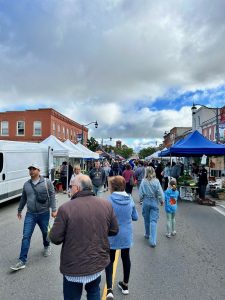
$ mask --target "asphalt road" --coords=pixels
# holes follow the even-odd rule
[[[129,287],[130,295],[124,296],[116,286],[118,281],[122,279],[122,268],[120,258],[116,274],[114,293],[115,299],[144,300],[181,300],[185,299],[192,300],[225,300],[225,270],[224,266],[225,232],[225,216],[208,206],[201,206],[191,202],[180,202],[177,214],[177,235],[169,240],[165,236],[166,222],[164,208],[161,208],[158,226],[158,243],[156,248],[150,248],[144,237],[143,220],[141,214],[141,208],[137,200],[137,192],[135,188],[134,196],[139,214],[139,221],[134,223],[134,245],[131,251],[132,266]],[[42,239],[40,231],[36,227],[32,240],[27,267],[23,270],[16,272],[11,272],[9,268],[19,254],[22,234],[23,222],[17,221],[16,214],[18,202],[14,201],[0,206],[0,279],[0,300],[58,300],[62,299],[62,277],[59,271],[59,262],[60,246],[53,246],[52,256],[46,258],[42,257]],[[59,204],[68,200],[67,196],[61,194],[57,196]],[[105,277],[103,273],[101,287],[102,292],[105,282]]]

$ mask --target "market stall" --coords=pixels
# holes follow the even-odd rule
[[[197,131],[194,131],[188,135],[184,138],[180,140],[167,150],[162,152],[158,155],[161,157],[167,156],[174,157],[200,157],[204,155],[209,156],[225,156],[225,146],[221,144],[217,144],[209,140]],[[181,198],[193,201],[196,200],[197,194],[197,182],[190,182],[192,178],[185,179],[177,183],[180,184],[180,192]]]

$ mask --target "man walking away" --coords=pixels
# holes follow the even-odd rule
[[[56,205],[54,188],[50,180],[40,176],[40,168],[37,164],[33,164],[28,167],[31,179],[27,181],[24,185],[21,199],[19,204],[17,217],[20,221],[22,218],[22,211],[26,204],[27,206],[27,210],[24,222],[23,236],[20,254],[18,261],[16,264],[10,267],[11,269],[16,271],[25,268],[27,260],[28,250],[29,252],[31,238],[36,225],[37,223],[42,233],[43,239],[44,250],[43,251],[43,256],[47,257],[51,254],[51,250],[49,241],[47,239],[47,233],[50,215],[50,211],[49,209],[51,206],[52,213],[52,217],[55,217],[57,213],[56,210]]]
[[[144,179],[145,174],[145,170],[144,163],[141,161],[139,161],[139,165],[137,169],[136,168],[135,173],[134,175],[137,181],[137,186],[138,190],[139,190],[143,177]],[[142,201],[140,198],[139,202],[142,206]]]
[[[141,182],[145,175],[145,170],[144,163],[141,161],[139,161],[139,165],[135,172],[135,177],[137,181],[137,188],[139,189]]]
[[[63,286],[64,300],[81,300],[83,284],[87,293],[87,299],[92,300],[100,300],[100,286],[101,274],[110,261],[108,236],[116,235],[118,231],[118,225],[116,217],[110,202],[104,199],[95,196],[92,190],[92,184],[90,178],[86,175],[78,175],[72,181],[72,199],[60,206],[53,226],[49,235],[51,242],[57,245],[62,244],[60,260],[60,271],[63,275]]]

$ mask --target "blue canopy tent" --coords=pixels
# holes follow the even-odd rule
[[[225,155],[225,146],[221,144],[217,144],[211,141],[205,137],[196,130],[188,135],[184,138],[180,140],[172,146],[167,150],[163,151],[159,154],[159,157],[169,156],[180,157],[199,157],[203,155],[212,156],[218,156]]]

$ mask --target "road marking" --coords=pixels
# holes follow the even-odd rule
[[[224,208],[225,208],[225,205],[220,204],[217,206],[220,206]]]
[[[113,274],[112,281],[112,285],[114,285],[114,282],[117,268],[118,262],[120,251],[121,250],[116,250],[115,258],[113,266]],[[106,282],[105,284],[102,296],[102,300],[105,300],[106,298],[107,291],[107,287]]]
[[[221,211],[220,209],[216,207],[212,207],[212,208],[224,216],[225,216],[225,212]]]

